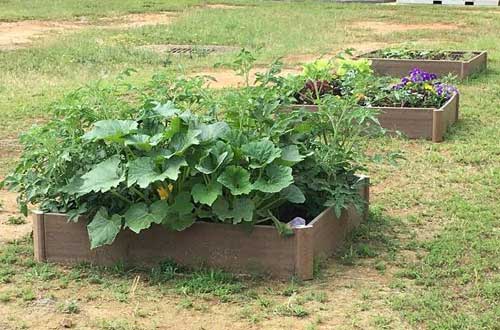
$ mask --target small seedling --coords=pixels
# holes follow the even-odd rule
[[[21,216],[10,216],[7,220],[7,224],[14,225],[18,225],[25,224],[27,223],[25,218]]]
[[[62,313],[69,314],[78,314],[80,311],[80,309],[77,302],[74,300],[70,300],[72,301],[67,301],[58,305],[57,310]]]
[[[4,292],[0,293],[0,302],[3,303],[7,303],[11,301],[12,297],[11,298],[11,293],[9,292]]]
[[[309,313],[303,306],[289,302],[278,306],[275,310],[275,314],[282,316],[293,316],[301,318],[309,315]]]
[[[21,297],[23,301],[28,302],[26,301],[31,301],[35,300],[36,297],[34,292],[31,289],[27,288],[29,289],[25,289],[20,293],[20,297]]]

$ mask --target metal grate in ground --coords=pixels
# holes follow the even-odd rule
[[[191,56],[195,55],[200,56],[205,56],[210,54],[227,53],[236,51],[240,48],[228,46],[212,45],[186,45],[164,44],[158,45],[148,45],[142,46],[139,48],[150,50],[161,53],[166,53],[174,55],[186,55]]]

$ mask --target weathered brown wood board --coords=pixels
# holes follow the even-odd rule
[[[487,64],[487,51],[481,51],[471,52],[476,55],[468,61],[433,60],[390,59],[384,58],[377,58],[375,54],[376,50],[372,52],[360,55],[358,58],[366,58],[371,60],[373,69],[376,74],[384,76],[402,77],[407,75],[412,69],[417,68],[428,72],[437,74],[439,76],[444,76],[450,74],[456,75],[458,78],[463,79],[475,73],[486,70]]]
[[[333,254],[342,244],[347,234],[367,217],[369,197],[369,178],[363,177],[365,184],[360,193],[366,201],[366,207],[363,213],[357,212],[354,207],[350,207],[338,219],[331,210],[326,210],[305,226],[294,229],[294,235],[290,237],[281,237],[274,227],[258,225],[251,233],[238,226],[205,222],[196,222],[192,227],[180,232],[172,232],[158,225],[142,232],[138,235],[130,231],[121,231],[113,244],[91,250],[86,227],[88,221],[69,222],[65,214],[35,212],[33,216],[34,234],[34,252],[36,260],[42,262],[72,263],[87,262],[98,265],[110,265],[117,262],[133,265],[153,265],[170,258],[183,265],[194,266],[204,265],[224,269],[235,273],[262,274],[278,278],[288,278],[295,276],[304,280],[313,278],[313,261],[316,256],[328,257]]]

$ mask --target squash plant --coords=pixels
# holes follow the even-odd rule
[[[84,218],[89,219],[88,230],[92,248],[112,243],[120,230],[130,230],[138,234],[153,225],[162,225],[171,230],[184,230],[198,220],[226,223],[250,227],[260,223],[274,224],[280,233],[287,235],[293,233],[282,216],[285,209],[312,218],[326,207],[333,207],[337,214],[351,204],[362,207],[364,202],[359,198],[356,173],[364,168],[366,139],[377,127],[373,111],[359,107],[355,98],[322,97],[319,103],[319,111],[313,113],[301,111],[284,112],[281,108],[284,101],[293,99],[293,81],[279,76],[280,63],[275,61],[268,72],[258,76],[258,85],[216,93],[203,88],[204,77],[185,78],[159,74],[144,88],[121,83],[116,87],[97,88],[91,92],[84,90],[54,105],[56,115],[53,120],[26,133],[22,138],[25,148],[17,169],[1,184],[19,192],[19,203],[26,213],[28,203],[35,204],[44,212],[64,212],[74,221]],[[234,64],[240,74],[247,77],[252,65],[248,52],[244,51]]]
[[[176,108],[173,103],[167,102],[145,110],[136,120],[102,120],[95,123],[90,131],[86,132],[82,138],[93,150],[104,155],[103,160],[86,170],[82,169],[61,190],[74,197],[77,212],[72,215],[88,213],[95,214],[88,227],[92,248],[111,243],[123,227],[138,233],[154,224],[161,224],[172,230],[183,230],[193,224],[197,218],[220,222],[254,224],[270,220],[274,222],[280,231],[285,230],[272,212],[283,202],[303,203],[305,198],[302,192],[293,184],[292,167],[304,159],[293,144],[279,147],[267,138],[246,134],[232,129],[223,121],[210,121],[200,116]]]

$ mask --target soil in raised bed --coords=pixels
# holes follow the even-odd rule
[[[472,52],[447,51],[433,50],[428,51],[426,50],[417,50],[395,49],[381,49],[368,54],[366,57],[371,58],[397,59],[420,60],[437,60],[460,61],[467,61],[473,58],[476,54]]]

